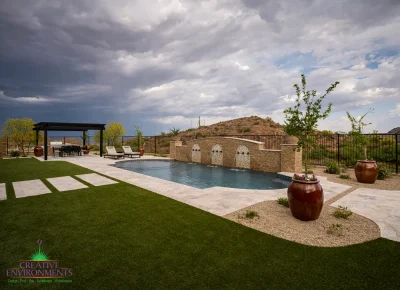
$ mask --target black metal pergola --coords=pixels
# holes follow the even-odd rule
[[[44,131],[44,160],[47,160],[48,154],[48,146],[47,142],[48,138],[48,131],[82,131],[83,134],[89,130],[100,130],[100,156],[104,155],[103,154],[103,132],[105,129],[105,124],[80,123],[71,123],[49,122],[41,122],[33,125],[33,129],[36,133],[36,146],[38,146],[39,140],[39,131]],[[85,145],[85,137],[83,140],[83,145]]]

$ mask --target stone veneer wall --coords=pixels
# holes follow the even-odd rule
[[[201,161],[201,150],[199,145],[198,144],[194,144],[192,147],[192,157],[191,161],[193,162],[200,163]]]
[[[223,166],[223,153],[221,145],[217,144],[213,146],[211,152],[211,163],[212,165],[216,165]]]
[[[192,162],[192,153],[193,145],[197,144],[201,150],[200,159],[200,163],[205,164],[215,164],[212,158],[212,151],[215,145],[219,145],[222,152],[221,156],[223,166],[237,168],[248,168],[255,170],[269,172],[279,172],[284,171],[301,172],[301,153],[293,150],[297,145],[291,144],[282,144],[281,150],[269,150],[263,148],[263,143],[251,140],[227,137],[212,137],[208,138],[187,141],[184,147],[181,141],[170,141],[170,157],[175,160],[187,162]],[[250,154],[243,154],[249,157],[249,168],[246,163],[241,163],[237,164],[237,156],[238,149],[243,148],[239,146],[245,146]]]

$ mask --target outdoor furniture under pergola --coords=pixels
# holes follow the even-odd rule
[[[103,132],[105,129],[105,124],[80,123],[71,123],[49,122],[42,122],[35,124],[33,130],[37,131],[36,132],[36,147],[39,143],[39,131],[44,131],[44,160],[47,160],[48,154],[48,147],[47,143],[48,139],[48,131],[80,131],[84,134],[89,130],[100,130],[100,158],[103,154]],[[83,144],[85,147],[85,138],[83,138]]]

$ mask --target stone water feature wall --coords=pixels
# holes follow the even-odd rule
[[[201,150],[199,145],[198,144],[194,144],[192,147],[192,157],[191,161],[194,162],[200,163],[201,161]]]
[[[244,145],[240,145],[237,147],[236,158],[236,167],[241,168],[250,169],[250,153],[248,148]]]
[[[302,172],[302,165],[301,152],[295,151],[296,144],[281,144],[281,150],[274,150],[264,149],[264,143],[245,139],[226,137],[212,137],[208,138],[187,141],[184,146],[181,141],[170,141],[170,157],[175,160],[187,162],[198,162],[204,164],[212,164],[235,168],[248,168],[254,170],[269,172]],[[218,145],[222,152],[215,153]],[[196,148],[199,151],[191,151]]]
[[[216,165],[223,166],[223,153],[221,145],[217,144],[213,146],[211,152],[211,163],[212,165]]]

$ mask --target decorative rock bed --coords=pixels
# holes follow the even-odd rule
[[[347,219],[337,218],[333,216],[335,208],[325,205],[318,220],[305,222],[296,219],[290,214],[290,209],[279,204],[275,201],[265,201],[226,215],[225,218],[241,224],[272,235],[285,239],[308,245],[324,247],[332,247],[343,246],[360,243],[376,239],[380,237],[380,231],[378,226],[372,221],[364,217],[354,213]],[[244,217],[247,210],[256,211],[259,216],[252,219]],[[340,231],[331,233],[328,233],[328,229],[333,224],[341,224]]]

